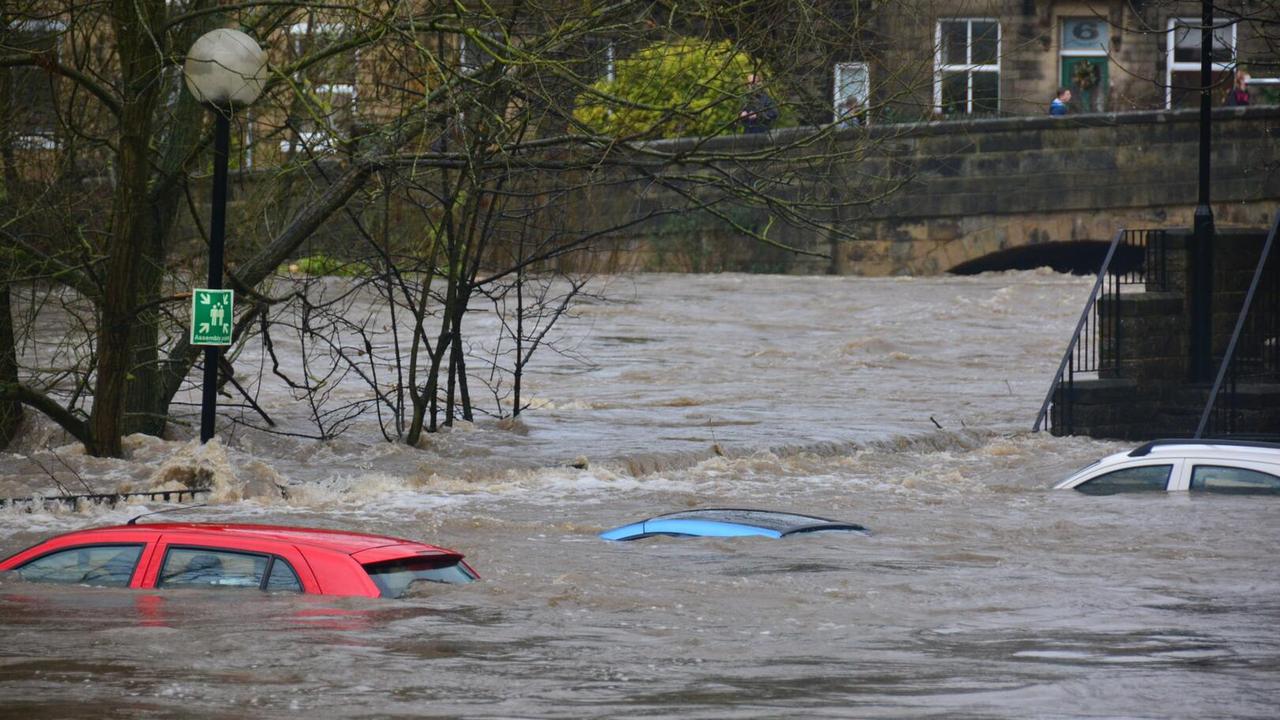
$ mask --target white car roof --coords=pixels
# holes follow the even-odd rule
[[[1127,452],[1116,453],[1105,457],[1081,469],[1054,486],[1059,489],[1073,488],[1086,478],[1094,476],[1113,467],[1127,463],[1139,464],[1143,461],[1171,461],[1181,459],[1210,460],[1273,464],[1280,467],[1280,443],[1253,441],[1217,439],[1163,439],[1147,443]]]

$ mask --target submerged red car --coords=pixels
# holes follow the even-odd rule
[[[231,588],[343,596],[400,597],[414,582],[467,583],[479,578],[458,552],[400,538],[334,530],[248,524],[158,523],[142,525],[132,524],[83,530],[56,536],[0,561],[0,571],[13,571],[28,581],[138,588]]]

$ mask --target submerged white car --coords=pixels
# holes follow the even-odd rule
[[[1166,439],[1147,443],[1129,452],[1111,455],[1091,464],[1056,485],[1054,489],[1072,489],[1091,494],[1150,491],[1182,491],[1245,494],[1280,494],[1280,443],[1214,439],[1210,440]]]

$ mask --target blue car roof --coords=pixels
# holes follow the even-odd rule
[[[813,516],[773,511],[731,508],[709,508],[665,514],[605,531],[599,536],[608,540],[631,540],[658,535],[708,537],[758,536],[776,538],[802,533],[828,531],[868,532],[862,525]]]

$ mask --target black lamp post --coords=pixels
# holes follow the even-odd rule
[[[221,289],[224,264],[225,225],[230,119],[235,110],[251,104],[259,95],[267,78],[267,55],[254,40],[243,32],[227,29],[216,29],[198,38],[188,52],[184,70],[187,87],[196,98],[215,113],[214,159],[208,276],[208,289]],[[201,443],[208,442],[214,435],[218,368],[221,349],[220,345],[207,345],[205,349],[201,421]]]
[[[1194,382],[1208,382],[1212,376],[1212,347],[1213,241],[1215,233],[1214,220],[1210,202],[1211,99],[1213,42],[1213,0],[1202,0],[1201,55],[1201,91],[1200,96],[1198,200],[1194,215],[1191,288],[1190,379]]]

